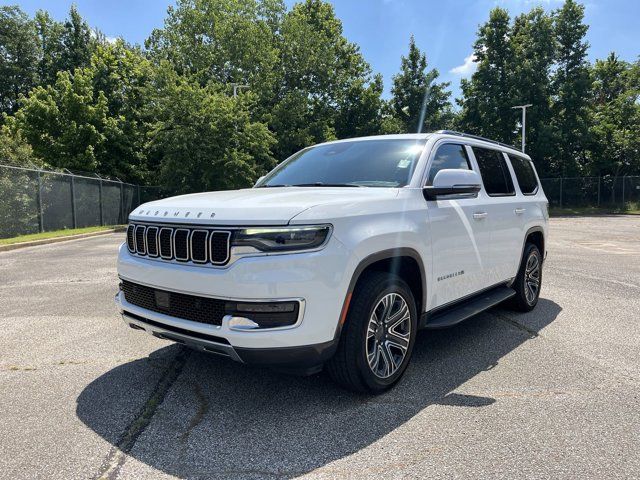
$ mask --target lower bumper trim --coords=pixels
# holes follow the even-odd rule
[[[124,310],[122,313],[123,319],[130,327],[143,330],[159,338],[170,340],[204,351],[228,357],[235,361],[243,363],[268,366],[292,373],[310,374],[319,371],[324,363],[334,354],[337,346],[337,341],[333,340],[325,343],[290,347],[262,348],[248,348],[234,347],[224,338],[184,329],[152,320]]]

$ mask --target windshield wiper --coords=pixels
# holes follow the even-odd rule
[[[290,186],[297,187],[311,187],[315,186],[322,187],[363,187],[363,185],[352,183],[332,183],[317,182],[309,183],[294,184]]]
[[[282,187],[290,187],[293,185],[285,184],[275,184],[271,185],[261,185],[254,188],[265,188]]]

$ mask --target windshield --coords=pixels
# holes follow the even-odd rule
[[[296,186],[359,186],[382,187],[401,187],[409,182],[416,163],[426,143],[426,139],[374,139],[370,140],[347,141],[316,146],[300,151],[289,158],[266,176],[256,187]]]

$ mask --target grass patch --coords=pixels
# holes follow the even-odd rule
[[[627,209],[616,208],[582,207],[565,208],[551,207],[549,211],[550,216],[573,216],[571,215],[580,216],[592,215],[615,214],[640,214],[640,208],[634,208],[638,206],[634,205]]]
[[[15,237],[0,239],[0,245],[6,245],[24,242],[54,238],[96,232],[113,229],[115,226],[98,226],[94,227],[90,227],[73,229],[68,229],[46,232],[33,234],[23,235]]]

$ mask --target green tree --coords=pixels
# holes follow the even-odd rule
[[[515,18],[512,34],[510,38],[514,57],[512,87],[511,96],[515,105],[532,104],[527,110],[527,126],[526,137],[527,152],[536,162],[539,175],[546,176],[550,171],[549,160],[553,153],[553,138],[551,104],[551,86],[549,78],[555,55],[555,36],[552,17],[546,14],[542,8],[538,7]]]
[[[514,53],[510,38],[512,33],[509,14],[503,8],[494,8],[490,13],[490,19],[478,29],[478,37],[474,45],[474,52],[477,69],[469,80],[464,79],[461,83],[462,99],[458,102],[461,106],[460,123],[464,130],[510,144],[514,143],[517,116],[512,108],[515,104],[511,96],[513,80]]]
[[[63,47],[60,63],[60,70],[72,71],[77,68],[88,66],[93,52],[97,43],[92,37],[91,30],[86,22],[82,18],[74,4],[70,7],[69,17],[64,23],[61,39]]]
[[[453,118],[450,100],[451,93],[447,90],[450,82],[436,83],[439,73],[436,69],[427,70],[428,65],[425,54],[418,48],[412,35],[410,39],[408,56],[401,56],[401,72],[393,76],[392,97],[391,104],[393,108],[394,114],[403,126],[403,131],[408,133],[421,132],[450,128]]]
[[[381,78],[372,77],[370,67],[361,54],[358,47],[344,38],[342,24],[329,3],[318,0],[307,0],[295,5],[284,17],[279,38],[279,50],[282,78],[270,122],[278,140],[275,150],[277,158],[284,158],[297,150],[310,144],[341,137],[350,137],[360,134],[377,132],[380,116],[381,102],[372,97],[382,90]],[[359,105],[352,102],[363,101]]]
[[[335,130],[337,138],[347,138],[380,134],[383,130],[383,116],[384,103],[381,97],[383,92],[383,81],[382,76],[377,74],[370,83],[363,79],[358,79],[351,84],[340,98],[338,106],[338,113],[335,123]]]
[[[105,139],[104,147],[99,162],[99,172],[133,182],[145,182],[149,173],[144,148],[149,120],[146,116],[146,105],[150,97],[148,86],[154,68],[140,51],[126,45],[121,39],[114,44],[98,45],[87,70],[90,74],[95,98],[103,94],[107,102],[107,114],[110,119],[109,128],[104,131]]]
[[[178,0],[176,7],[169,7],[163,28],[154,30],[145,45],[155,61],[168,60],[179,73],[195,75],[202,85],[211,82],[226,84],[236,83],[250,86],[252,91],[265,99],[272,95],[277,58],[276,36],[285,8],[282,0]]]
[[[38,73],[37,68],[40,51],[34,22],[17,6],[5,6],[0,8],[0,119],[3,113],[12,113],[17,110],[19,96],[25,94],[38,83]]]
[[[99,165],[98,159],[103,151],[106,139],[105,132],[114,126],[113,120],[108,117],[108,102],[103,93],[94,94],[91,72],[78,68],[73,75],[68,72],[60,72],[54,85],[36,87],[28,98],[23,98],[21,107],[15,114],[17,126],[33,150],[34,154],[50,166],[83,171],[96,171]]]
[[[589,131],[591,156],[589,166],[589,173],[596,175],[617,177],[624,174],[638,174],[640,170],[640,83],[640,60],[633,65],[621,60],[612,52],[606,60],[597,60],[593,68],[593,89],[591,99],[591,125]]]
[[[584,171],[584,165],[586,161],[585,146],[587,142],[589,115],[588,107],[591,82],[587,57],[588,43],[584,40],[588,27],[584,22],[584,7],[573,0],[566,0],[563,6],[555,12],[555,28],[557,43],[555,72],[552,79],[555,100],[552,107],[553,117],[553,126],[556,138],[554,145],[556,155],[554,168],[557,173],[564,176],[578,174]]]
[[[269,149],[275,141],[265,123],[252,121],[250,113],[256,98],[256,94],[246,93],[231,98],[222,87],[211,85],[201,86],[198,82],[175,73],[166,62],[157,73],[151,87],[158,95],[149,103],[150,117],[154,119],[149,132],[148,150],[150,156],[159,169],[158,183],[177,193],[249,187],[257,178],[275,165]]]
[[[63,62],[64,46],[62,40],[64,32],[64,24],[56,21],[46,11],[38,10],[35,15],[34,20],[35,24],[41,51],[41,55],[38,64],[38,72],[41,85],[49,85],[55,82],[57,76],[57,72],[64,69]]]

